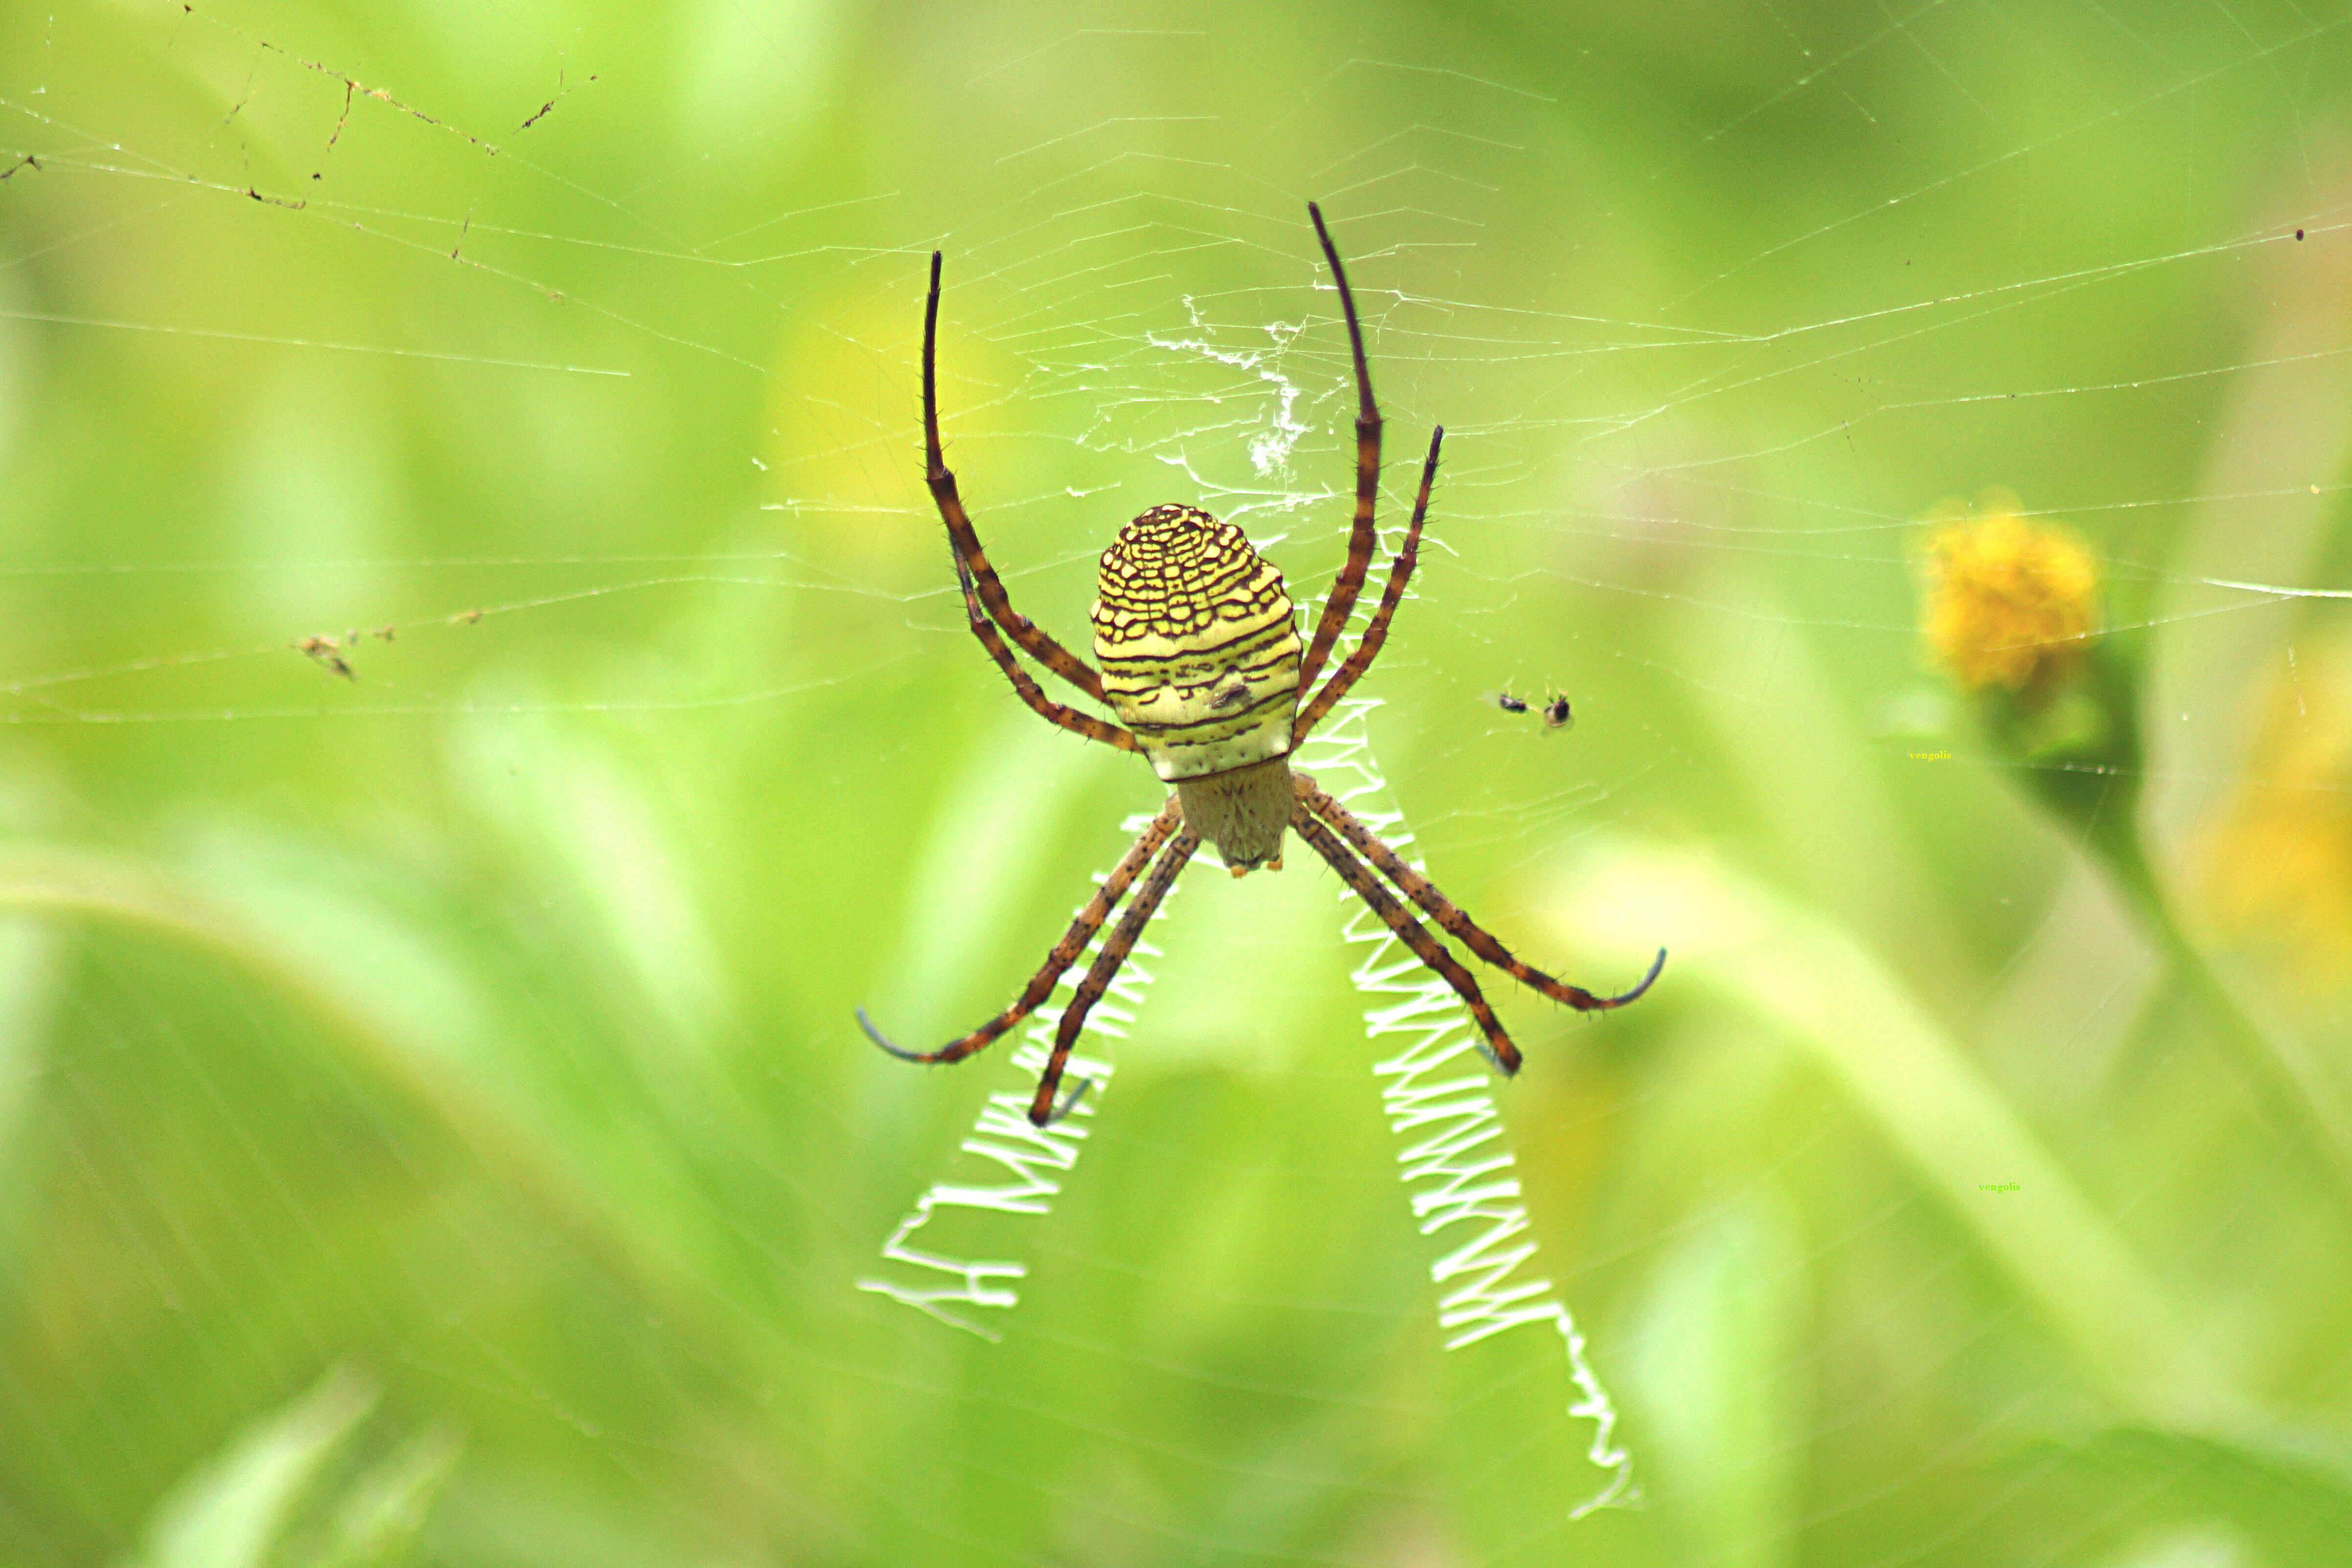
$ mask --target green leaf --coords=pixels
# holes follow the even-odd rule
[[[1711,990],[1784,1029],[1959,1222],[1969,1228],[2022,1300],[2032,1303],[2118,1409],[2160,1423],[2229,1431],[2248,1415],[2243,1401],[2203,1355],[2149,1272],[2057,1156],[1893,972],[1854,935],[1814,911],[1695,853],[1629,850],[1595,857],[1554,905],[1563,929],[1588,948],[1603,948],[1623,930],[1675,931],[1675,954],[1667,972],[1683,984]]]
[[[263,1568],[320,1469],[351,1436],[377,1399],[375,1385],[347,1369],[338,1368],[306,1394],[242,1432],[218,1455],[197,1468],[169,1494],[150,1524],[145,1543],[127,1568]]]
[[[2228,1535],[2252,1548],[2261,1563],[2284,1568],[2336,1568],[2352,1564],[2352,1483],[2343,1472],[2301,1456],[2251,1444],[2121,1425],[2073,1443],[2034,1445],[2004,1468],[2017,1470],[2030,1493],[2066,1492],[2082,1515],[2145,1535],[2152,1526],[2223,1528]]]
[[[1670,1516],[1685,1535],[1690,1560],[1736,1568],[1772,1568],[1795,1562],[1807,1446],[1791,1436],[1807,1429],[1810,1415],[1807,1381],[1798,1373],[1807,1306],[1803,1258],[1795,1220],[1779,1194],[1767,1189],[1734,1196],[1700,1219],[1664,1259],[1630,1328],[1631,1354],[1624,1385],[1655,1452],[1643,1458],[1683,1500]]]
[[[344,1488],[334,1508],[324,1546],[306,1561],[306,1568],[366,1568],[398,1561],[414,1542],[444,1484],[453,1471],[464,1446],[453,1429],[436,1426],[415,1436]]]

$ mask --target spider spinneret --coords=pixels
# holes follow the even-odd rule
[[[1079,1032],[1181,869],[1207,838],[1236,877],[1259,867],[1279,871],[1285,831],[1296,831],[1471,1011],[1496,1068],[1513,1074],[1522,1059],[1469,972],[1398,900],[1399,891],[1479,958],[1544,994],[1584,1012],[1619,1007],[1643,995],[1663,969],[1664,950],[1633,988],[1605,998],[1530,969],[1286,759],[1372,664],[1413,572],[1444,431],[1433,431],[1407,529],[1373,616],[1339,668],[1301,706],[1346,627],[1375,554],[1381,427],[1352,293],[1318,207],[1307,208],[1343,308],[1359,399],[1355,505],[1348,555],[1304,652],[1282,574],[1231,524],[1185,504],[1158,505],[1127,524],[1101,557],[1097,602],[1090,609],[1098,673],[1016,611],[986,556],[944,460],[936,407],[936,342],[942,257],[932,254],[921,366],[928,483],[948,533],[971,630],[1032,710],[1073,732],[1145,755],[1173,792],[1011,1005],[974,1031],[931,1052],[898,1047],[857,1010],[859,1024],[880,1048],[904,1059],[938,1064],[961,1060],[989,1045],[1042,1004],[1140,878],[1141,885],[1064,1011],[1028,1116],[1040,1127],[1066,1115],[1088,1086],[1085,1080],[1057,1100],[1058,1084]],[[1118,715],[1126,729],[1050,700],[1013,652],[1014,647]]]

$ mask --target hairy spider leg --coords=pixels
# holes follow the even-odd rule
[[[955,563],[966,604],[971,629],[1026,704],[1044,718],[1073,732],[1135,752],[1141,750],[1136,737],[1128,731],[1050,700],[1017,659],[988,616],[975,592],[971,574],[959,555]]]
[[[1040,1005],[1052,993],[1059,979],[1077,960],[1147,863],[1181,822],[1179,802],[1172,795],[1164,807],[1142,831],[1088,902],[1084,906],[1017,999],[982,1026],[935,1051],[919,1052],[898,1047],[878,1031],[860,1006],[856,1016],[869,1038],[885,1052],[904,1060],[935,1064],[958,1062],[988,1046]]]
[[[1296,808],[1291,825],[1422,963],[1440,976],[1463,1000],[1484,1034],[1492,1061],[1505,1074],[1516,1074],[1523,1060],[1479,988],[1475,977],[1403,908],[1363,863],[1309,811],[1303,798]]]
[[[960,563],[967,565],[977,579],[979,597],[995,621],[1031,657],[1098,702],[1104,696],[1099,675],[1043,630],[1013,610],[1008,595],[986,555],[961,500],[955,478],[944,462],[936,407],[936,333],[940,298],[941,253],[935,251],[931,258],[929,289],[926,306],[922,375],[922,395],[926,444],[927,482]]]
[[[1360,405],[1355,424],[1358,446],[1356,504],[1347,560],[1328,595],[1311,644],[1300,668],[1300,691],[1307,691],[1343,632],[1369,570],[1377,543],[1374,518],[1380,475],[1382,422],[1372,394],[1368,361],[1350,287],[1318,205],[1310,202],[1307,208],[1339,291],[1349,335]]]
[[[1082,1081],[1057,1107],[1055,1093],[1068,1058],[1090,1012],[1108,989],[1168,891],[1202,841],[1190,826],[1182,828],[1168,845],[1075,993],[1057,1026],[1053,1052],[1043,1072],[1028,1116],[1033,1124],[1043,1127],[1068,1114],[1088,1085]]]
[[[1661,973],[1667,953],[1662,947],[1646,975],[1630,990],[1605,998],[1538,971],[1520,961],[1409,865],[1347,808],[1321,789],[1306,774],[1293,773],[1295,791],[1308,809],[1339,830],[1351,847],[1480,959],[1543,994],[1585,1012],[1620,1007],[1639,998]]]
[[[1444,434],[1443,426],[1435,427],[1423,467],[1414,506],[1402,546],[1395,558],[1381,602],[1354,649],[1294,722],[1294,743],[1304,739],[1367,670],[1383,645],[1387,630],[1417,563],[1417,551],[1428,507]]]

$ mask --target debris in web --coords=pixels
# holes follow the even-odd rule
[[[598,77],[592,73],[580,82],[568,85],[564,83],[562,71],[559,68],[557,91],[517,128],[517,135],[530,130],[551,112],[563,99],[580,88],[596,81]]]
[[[343,655],[342,647],[333,637],[315,634],[305,637],[296,645],[299,650],[331,672],[346,679],[356,679],[354,671]]]

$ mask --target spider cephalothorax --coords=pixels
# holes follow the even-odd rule
[[[1340,299],[1359,395],[1355,509],[1348,556],[1304,651],[1280,572],[1257,553],[1236,526],[1186,505],[1159,505],[1128,523],[1101,558],[1098,600],[1091,610],[1099,674],[1015,610],[986,556],[943,459],[936,407],[936,337],[942,258],[932,254],[922,371],[928,482],[948,531],[971,628],[1024,701],[1043,717],[1076,733],[1143,754],[1174,791],[1012,1005],[977,1030],[932,1052],[904,1051],[857,1016],[874,1042],[895,1056],[923,1062],[958,1061],[984,1047],[1041,1005],[1140,877],[1143,883],[1064,1011],[1029,1115],[1040,1126],[1068,1112],[1086,1083],[1057,1101],[1056,1088],[1079,1031],[1182,868],[1207,838],[1236,876],[1259,866],[1279,870],[1285,831],[1296,831],[1468,1006],[1498,1068],[1515,1073],[1521,1058],[1468,971],[1397,900],[1400,891],[1479,958],[1547,995],[1583,1011],[1618,1007],[1643,994],[1664,966],[1664,951],[1633,989],[1603,998],[1524,965],[1307,775],[1291,771],[1286,757],[1371,665],[1414,569],[1444,432],[1433,432],[1408,526],[1377,608],[1353,650],[1318,691],[1313,686],[1348,623],[1375,553],[1381,426],[1350,288],[1318,209],[1308,209]],[[1018,659],[1006,637],[1042,666],[1118,714],[1126,729],[1050,700]]]

